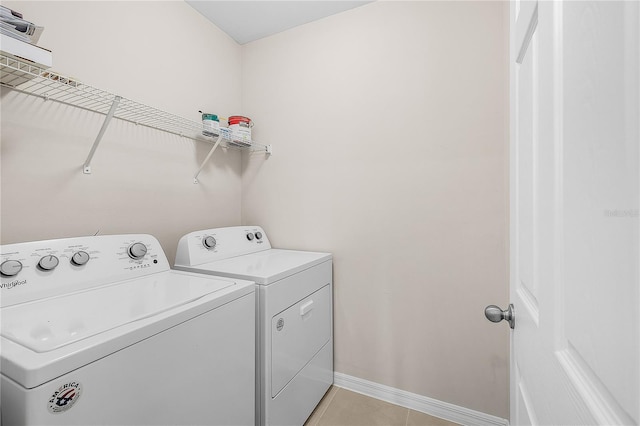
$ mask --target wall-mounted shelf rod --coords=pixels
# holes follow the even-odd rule
[[[262,151],[268,154],[272,153],[271,145],[264,145],[253,142],[246,144],[234,142],[228,128],[221,128],[220,137],[203,135],[204,126],[201,122],[188,119],[114,94],[81,82],[74,78],[67,77],[25,61],[0,52],[0,85],[23,93],[101,114],[106,116],[82,169],[85,174],[91,173],[91,162],[96,151],[112,118],[118,119],[199,141],[211,143],[215,142],[205,161],[208,161],[218,145],[224,142],[223,147],[255,151]],[[204,162],[194,177],[194,182],[203,169]]]

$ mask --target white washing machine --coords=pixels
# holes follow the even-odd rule
[[[264,231],[256,226],[211,229],[193,232],[182,237],[179,241],[175,265],[176,269],[255,281],[257,298],[256,309],[257,350],[256,359],[256,416],[261,425],[286,426],[303,424],[333,382],[332,281],[332,254],[273,249]]]
[[[2,425],[169,425],[187,424],[210,425],[254,425],[255,386],[255,285],[248,281],[172,271],[158,241],[150,235],[117,235],[62,239],[0,246],[1,351],[0,356]]]

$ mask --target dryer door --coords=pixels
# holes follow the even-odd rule
[[[272,397],[276,396],[314,356],[329,340],[331,335],[331,288],[329,284],[320,289],[276,315],[272,317],[271,331],[272,345],[272,378],[271,387]]]

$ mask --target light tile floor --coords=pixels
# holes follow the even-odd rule
[[[419,412],[337,387],[332,386],[325,395],[307,421],[304,426],[457,426],[457,424]]]

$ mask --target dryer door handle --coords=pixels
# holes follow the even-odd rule
[[[300,306],[300,315],[303,316],[310,312],[313,308],[313,300],[311,300],[307,302]]]

